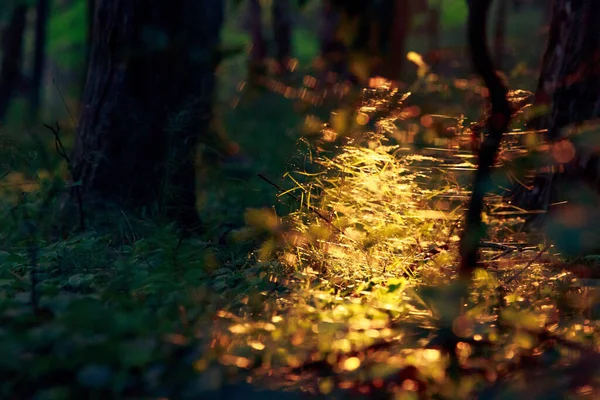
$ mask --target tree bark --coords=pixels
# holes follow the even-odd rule
[[[14,8],[9,24],[2,33],[2,62],[0,68],[0,122],[4,120],[12,97],[21,77],[21,72],[23,53],[23,36],[25,28],[27,7],[24,5],[19,5]]]
[[[264,37],[262,23],[262,8],[259,0],[249,0],[248,5],[248,20],[250,33],[252,41],[252,46],[250,52],[250,60],[254,63],[263,63],[267,55],[267,45]]]
[[[548,128],[548,137],[553,140],[561,137],[561,129],[570,124],[583,122],[600,116],[600,29],[600,2],[595,0],[555,0],[553,4],[550,31],[546,49],[543,59],[536,95],[536,105],[548,105],[549,111],[541,120],[541,127]]]
[[[320,48],[320,58],[327,64],[327,68],[332,72],[336,74],[343,74],[347,67],[346,62],[347,50],[343,43],[339,40],[337,33],[341,18],[339,10],[332,0],[323,0],[321,6],[321,15],[318,32]]]
[[[218,0],[102,0],[97,5],[94,24],[90,65],[84,96],[84,105],[79,123],[79,132],[72,157],[73,179],[80,182],[84,209],[100,209],[107,204],[142,215],[164,215],[186,227],[199,223],[196,207],[195,176],[195,152],[199,137],[206,133],[211,116],[211,105],[215,83],[214,72],[217,61],[219,34],[223,19],[223,2]],[[70,196],[75,199],[75,189]]]
[[[354,40],[346,51],[351,52],[362,52],[378,59],[371,74],[379,75],[391,80],[397,80],[401,74],[406,55],[406,42],[412,22],[413,13],[423,7],[423,1],[416,2],[412,0],[385,0],[378,2],[361,1],[347,2],[340,0],[330,0],[329,4],[333,10],[337,10],[349,18],[358,20]],[[334,41],[329,43],[329,48],[336,50],[343,49],[343,44]]]
[[[525,209],[538,209],[549,210],[548,214],[537,214],[528,219],[528,226],[534,226],[544,222],[552,212],[551,204],[564,200],[569,191],[565,189],[565,183],[583,183],[600,192],[600,153],[593,141],[586,140],[585,135],[573,136],[570,144],[561,142],[566,136],[568,126],[577,127],[583,123],[600,117],[600,21],[600,2],[593,0],[553,0],[550,29],[537,87],[534,104],[538,111],[528,123],[530,129],[547,129],[547,137],[550,142],[554,142],[553,149],[568,147],[575,150],[564,158],[556,157],[557,153],[552,151],[548,162],[551,168],[545,165],[544,172],[538,172],[534,177],[531,188],[517,185],[506,196],[515,204]]]
[[[34,47],[34,51],[33,70],[30,85],[30,97],[29,101],[30,111],[30,118],[31,122],[35,122],[39,113],[40,101],[42,94],[42,85],[45,63],[46,56],[45,52],[48,15],[48,9],[49,7],[48,0],[38,0],[36,8],[35,40]]]
[[[275,58],[279,65],[280,71],[284,72],[288,65],[291,55],[292,23],[292,17],[291,0],[273,0],[271,5],[272,21],[272,29],[273,39],[275,46]],[[252,40],[252,45],[250,53],[250,64],[249,66],[251,79],[258,77],[266,72],[265,60],[268,53],[268,45],[264,34],[262,20],[262,8],[259,0],[249,0],[248,7],[248,20],[249,28]]]
[[[508,100],[508,89],[505,83],[498,75],[492,61],[487,44],[487,19],[492,0],[470,0],[468,4],[469,8],[467,32],[472,64],[475,70],[484,82],[489,94],[491,108],[487,122],[487,133],[478,153],[477,169],[475,173],[471,195],[467,212],[464,231],[460,244],[460,253],[461,259],[459,271],[459,275],[464,281],[469,282],[475,269],[479,263],[479,243],[485,232],[485,227],[482,223],[482,215],[485,197],[492,169],[495,162],[503,134],[507,131],[510,123],[512,110]]]
[[[395,0],[393,10],[394,17],[390,29],[389,34],[390,40],[387,52],[386,62],[384,70],[384,77],[393,80],[397,80],[401,77],[402,70],[406,57],[406,43],[408,35],[412,22],[412,8],[409,0]]]
[[[337,25],[339,24],[339,12],[338,14],[329,0],[323,0],[321,4],[321,18],[319,22],[319,35],[320,53],[321,57],[325,57],[333,47],[336,40]]]
[[[272,10],[273,30],[276,52],[276,59],[280,66],[283,72],[288,66],[291,55],[292,25],[292,17],[291,0],[273,0]]]
[[[256,84],[260,82],[262,77],[266,74],[266,67],[265,62],[267,55],[267,43],[264,35],[262,23],[262,8],[259,0],[248,0],[247,20],[248,28],[251,38],[251,45],[248,64],[248,79],[251,84]]]

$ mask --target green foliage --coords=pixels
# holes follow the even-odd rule
[[[303,28],[294,37],[302,65],[296,74],[276,82],[294,90],[287,97],[240,83],[245,75],[245,56],[232,53],[219,68],[221,90],[216,110],[226,130],[255,161],[247,171],[211,168],[207,161],[200,168],[200,201],[208,231],[201,237],[183,238],[171,227],[117,215],[124,221],[116,231],[74,232],[61,238],[52,237],[50,208],[43,206],[53,186],[64,187],[57,164],[41,162],[49,150],[20,141],[0,141],[0,398],[40,398],[40,399],[149,397],[148,398],[294,398],[294,391],[337,398],[583,398],[593,396],[597,386],[598,286],[591,279],[599,265],[595,255],[560,262],[555,254],[541,252],[536,240],[519,232],[523,214],[491,195],[485,215],[491,236],[482,245],[487,270],[478,270],[467,299],[456,282],[457,247],[468,180],[474,164],[470,123],[480,115],[481,89],[476,81],[434,75],[415,53],[412,62],[420,62],[417,78],[405,91],[381,87],[359,91],[348,89],[344,97],[331,97],[332,88],[300,84],[319,74],[302,66],[316,52],[316,39]],[[524,151],[518,131],[509,137],[495,182],[507,183],[509,174],[532,166],[510,156]],[[69,29],[53,26],[53,50],[66,43],[83,43],[83,36],[68,37]],[[231,28],[226,31],[224,48],[247,43],[247,37]],[[449,0],[443,2],[447,20],[457,22],[463,6]],[[33,279],[39,300],[35,315],[31,301]],[[281,187],[275,190],[255,175],[259,172]],[[254,388],[270,388],[274,391],[254,394]],[[84,25],[72,25],[73,32],[84,32]],[[523,141],[538,143],[530,132]]]
[[[462,26],[465,24],[466,19],[468,10],[467,9],[467,1],[455,0],[439,0],[441,12],[441,21],[443,29],[450,29]]]
[[[315,56],[318,55],[318,42],[315,33],[305,29],[300,28],[293,31],[292,46],[294,50],[294,54],[302,65],[308,65]]]
[[[256,387],[307,391],[345,398],[352,389],[366,396],[414,396],[418,390],[426,397],[464,398],[485,388],[498,396],[541,398],[563,388],[558,384],[544,385],[545,380],[560,382],[569,346],[589,346],[597,340],[597,323],[582,313],[596,313],[597,302],[572,287],[572,276],[534,263],[515,285],[506,284],[515,271],[510,266],[534,258],[539,249],[525,249],[513,258],[503,254],[505,247],[487,249],[489,257],[500,256],[501,270],[478,271],[469,299],[458,299],[459,288],[452,281],[457,239],[453,226],[462,213],[446,204],[444,212],[437,198],[455,192],[453,167],[468,164],[446,156],[420,156],[401,149],[412,143],[397,131],[414,125],[411,98],[379,89],[366,92],[361,106],[330,125],[350,132],[359,141],[331,152],[326,141],[310,147],[315,153],[304,160],[302,169],[286,175],[287,188],[301,200],[290,214],[284,206],[279,215],[269,208],[246,211],[245,227],[227,235],[228,247],[213,247],[208,237],[182,240],[173,229],[150,224],[100,236],[96,233],[79,233],[59,241],[46,242],[37,237],[38,268],[32,272],[26,231],[17,230],[5,237],[6,250],[0,253],[0,349],[6,356],[0,362],[0,396],[49,398],[146,396],[181,397],[240,396],[237,381],[250,378]],[[213,209],[215,221],[248,199],[244,187],[216,185],[227,192],[207,194],[230,201]],[[276,119],[255,101],[240,106],[237,124]],[[490,385],[484,376],[472,374],[472,363],[494,375],[506,368],[527,378],[528,386],[506,375],[498,386]],[[40,313],[32,315],[30,277],[34,271],[39,281]],[[494,239],[510,238],[511,224],[490,223]],[[458,366],[438,346],[457,339]],[[302,123],[283,111],[292,104],[280,102],[272,106],[287,123]],[[568,344],[555,345],[541,334],[551,322],[553,336],[568,338]],[[426,91],[441,83],[426,76],[413,87]],[[439,145],[448,140],[429,132],[429,140]],[[257,126],[256,135],[273,135],[273,131],[261,131]],[[264,165],[276,165],[275,152]],[[332,140],[329,127],[321,138]],[[465,122],[455,122],[457,130],[464,129]],[[524,361],[534,358],[535,369]],[[460,301],[465,305],[461,312],[455,305]],[[37,203],[19,205],[35,209]],[[262,100],[279,98],[263,94]],[[367,133],[381,127],[380,134]],[[332,221],[326,223],[316,212]]]
[[[85,49],[87,41],[87,21],[85,17],[87,10],[87,4],[86,0],[76,0],[69,3],[69,7],[61,6],[55,2],[50,13],[50,17],[48,28],[48,35],[47,52],[60,67],[66,69],[76,69],[81,68],[85,58]]]

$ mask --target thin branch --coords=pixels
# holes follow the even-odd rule
[[[65,161],[67,165],[67,168],[70,173],[73,180],[76,181],[76,177],[74,175],[72,166],[71,161],[67,154],[66,150],[60,138],[60,126],[57,121],[55,127],[45,124],[43,124],[47,129],[51,131],[54,137],[55,141],[55,147],[57,152]],[[79,215],[80,229],[85,231],[85,216],[83,208],[83,204],[81,192],[78,182],[75,182],[73,186],[77,198]]]
[[[508,279],[505,281],[504,285],[508,285],[510,283],[524,272],[531,267],[531,265],[537,261],[544,253],[548,251],[552,244],[548,244],[532,259],[521,269],[514,274]]]

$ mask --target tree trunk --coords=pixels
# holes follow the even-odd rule
[[[529,127],[535,129],[547,129],[547,137],[550,142],[556,142],[548,162],[552,168],[545,168],[546,172],[536,174],[530,189],[519,184],[506,195],[515,204],[525,209],[546,209],[550,213],[533,215],[528,221],[528,226],[534,226],[545,222],[556,208],[549,205],[565,200],[570,192],[567,185],[584,183],[596,191],[600,191],[600,154],[594,140],[586,142],[585,135],[572,136],[571,144],[559,141],[566,137],[566,127],[572,125],[576,127],[586,121],[597,119],[600,115],[600,19],[600,2],[593,0],[554,0],[549,35],[546,50],[544,55],[533,109],[539,109],[529,122]],[[560,148],[569,150],[564,154],[560,152]],[[560,249],[569,253],[572,249]]]
[[[272,16],[273,24],[273,31],[276,50],[276,59],[283,73],[287,69],[291,54],[292,24],[292,19],[291,0],[273,0]]]
[[[251,38],[251,44],[249,66],[249,79],[251,82],[255,82],[260,79],[260,77],[266,73],[265,61],[267,54],[267,44],[264,36],[262,22],[262,8],[259,0],[249,0],[248,5],[248,26]]]
[[[536,96],[536,103],[540,105],[544,104],[550,107],[549,112],[541,121],[541,127],[548,128],[548,137],[553,140],[560,138],[562,128],[573,123],[580,123],[600,116],[600,30],[600,2],[593,0],[555,0],[553,4],[550,31],[546,50],[543,58]]]
[[[74,180],[82,183],[77,188],[82,194],[84,209],[98,209],[107,204],[143,215],[164,215],[186,227],[199,222],[196,209],[195,174],[195,155],[198,138],[206,132],[211,116],[211,105],[215,82],[214,71],[217,61],[219,34],[223,19],[223,2],[219,0],[100,0],[95,15],[90,66],[84,96],[84,104],[79,124],[79,133],[72,158]],[[72,191],[71,198],[75,200],[76,190]]]
[[[36,8],[35,40],[34,49],[33,71],[30,86],[30,122],[34,123],[38,116],[40,105],[40,101],[42,94],[42,85],[46,55],[45,53],[48,12],[49,5],[47,0],[38,0]]]
[[[507,16],[508,7],[507,0],[499,0],[497,5],[496,22],[494,32],[494,48],[495,68],[502,70],[504,58],[506,54],[506,38]]]
[[[14,8],[9,24],[2,33],[2,62],[0,68],[0,122],[4,120],[12,97],[21,77],[21,72],[23,52],[23,36],[25,28],[27,7],[24,5],[19,5]]]
[[[479,243],[485,232],[485,227],[482,223],[482,215],[485,197],[492,169],[495,162],[503,135],[508,129],[511,118],[511,107],[508,100],[508,88],[504,82],[497,73],[487,46],[487,19],[492,0],[472,0],[467,3],[469,8],[467,30],[471,61],[476,72],[483,80],[488,90],[491,107],[487,122],[487,133],[478,152],[477,169],[475,173],[471,195],[467,212],[464,230],[460,245],[460,251],[461,261],[458,275],[466,281],[470,281],[474,271],[479,263]]]
[[[347,49],[337,36],[338,29],[341,17],[339,10],[334,5],[332,0],[323,0],[321,6],[322,12],[318,30],[319,32],[320,56],[323,61],[327,64],[327,68],[332,72],[336,74],[343,74],[346,69],[346,53]]]
[[[320,56],[325,57],[333,46],[336,41],[336,36],[337,26],[339,22],[339,14],[328,0],[322,0],[321,9],[322,12],[319,27]]]
[[[440,15],[441,13],[439,4],[429,6],[427,12],[428,16],[427,23],[427,29],[429,53],[429,61],[433,70],[436,71],[436,67],[440,57],[439,54],[441,48],[440,43]]]
[[[406,43],[408,35],[412,22],[412,8],[409,0],[394,0],[393,14],[394,18],[389,33],[390,40],[384,70],[384,77],[392,80],[396,80],[400,78],[406,57]]]

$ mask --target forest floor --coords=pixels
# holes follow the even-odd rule
[[[455,277],[458,241],[469,179],[475,165],[467,128],[480,117],[481,96],[477,79],[446,78],[424,73],[405,90],[396,92],[383,87],[347,94],[343,99],[326,97],[305,79],[308,68],[262,89],[241,85],[244,63],[240,57],[223,65],[219,117],[229,136],[239,144],[250,161],[244,168],[202,168],[201,210],[208,229],[205,236],[182,240],[172,228],[124,218],[121,231],[107,234],[86,231],[53,243],[40,235],[32,241],[24,211],[36,211],[36,193],[44,191],[45,172],[29,183],[32,195],[2,215],[0,231],[0,398],[18,399],[119,398],[331,398],[458,399],[475,397],[504,399],[597,398],[600,363],[597,277],[598,256],[561,257],[556,247],[521,230],[526,214],[502,201],[503,192],[515,175],[516,156],[538,139],[536,133],[523,134],[519,117],[506,144],[485,213],[489,233],[481,248],[487,269],[478,270],[468,299],[460,299]],[[547,234],[570,249],[595,231],[584,218],[554,221]],[[23,172],[9,171],[3,204],[11,200],[10,182],[23,189]],[[37,316],[32,311],[32,272],[41,309]],[[456,358],[442,351],[455,340]],[[520,68],[522,79],[531,83],[532,78]],[[322,98],[318,107],[305,99]],[[582,204],[579,216],[594,205]]]

